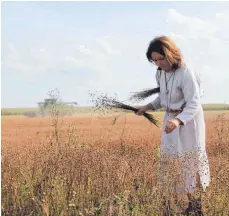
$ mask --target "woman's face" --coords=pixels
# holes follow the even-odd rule
[[[151,56],[152,58],[153,63],[159,67],[166,71],[171,71],[172,69],[172,68],[168,61],[165,57],[165,56],[162,55],[156,52],[152,52]]]

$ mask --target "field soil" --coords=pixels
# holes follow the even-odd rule
[[[160,143],[161,129],[163,118],[163,113],[156,113],[155,117],[159,119],[161,124],[159,128],[151,124],[148,120],[143,117],[136,116],[132,114],[122,115],[117,118],[114,124],[114,117],[107,117],[84,115],[65,117],[58,122],[58,126],[63,135],[69,131],[69,128],[74,128],[74,132],[77,133],[79,141],[89,142],[93,142],[97,140],[106,139],[108,142],[117,141],[121,139],[126,141],[126,142],[134,140],[139,142],[140,146],[142,141],[148,140],[152,139],[154,143]],[[53,133],[53,123],[50,117],[38,118],[16,117],[11,116],[2,118],[2,148],[8,147],[12,147],[16,145],[22,145],[29,144],[31,140],[38,144],[46,141],[49,136]],[[211,138],[214,134],[215,126],[214,120],[215,121],[220,113],[214,112],[205,112],[207,146],[211,145]],[[229,118],[229,114],[227,111],[224,115],[227,120]]]

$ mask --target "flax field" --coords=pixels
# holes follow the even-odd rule
[[[1,215],[18,216],[75,216],[150,216],[165,215],[164,206],[164,198],[161,193],[161,187],[159,177],[161,127],[157,128],[143,117],[128,113],[122,113],[115,118],[111,116],[93,116],[89,114],[62,117],[57,114],[43,118],[39,117],[33,118],[9,116],[2,118],[1,169]],[[210,164],[211,182],[205,192],[197,192],[201,195],[203,214],[209,216],[229,216],[229,112],[205,112],[207,152]],[[167,198],[171,201],[171,210],[166,215],[185,215],[184,211],[187,206],[187,200],[184,196],[176,200],[173,194],[167,194]],[[163,113],[153,114],[162,121]]]

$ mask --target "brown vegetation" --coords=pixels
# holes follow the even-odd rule
[[[111,117],[104,118],[92,116],[66,117],[62,119],[36,118],[21,118],[9,117],[2,119],[2,215],[105,215],[137,215],[161,215],[163,210],[163,200],[160,194],[158,178],[159,149],[161,129],[154,126],[142,117],[128,114],[119,116],[116,120]],[[206,114],[207,153],[209,157],[211,172],[211,185],[202,195],[203,209],[206,215],[229,215],[229,209],[228,197],[229,191],[229,137],[229,114]],[[183,210],[188,203],[177,204],[173,209],[174,215]]]

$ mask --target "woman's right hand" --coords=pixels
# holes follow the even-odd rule
[[[146,105],[144,106],[135,107],[139,110],[135,113],[135,114],[140,116],[144,114],[147,110],[149,110],[148,106]]]

